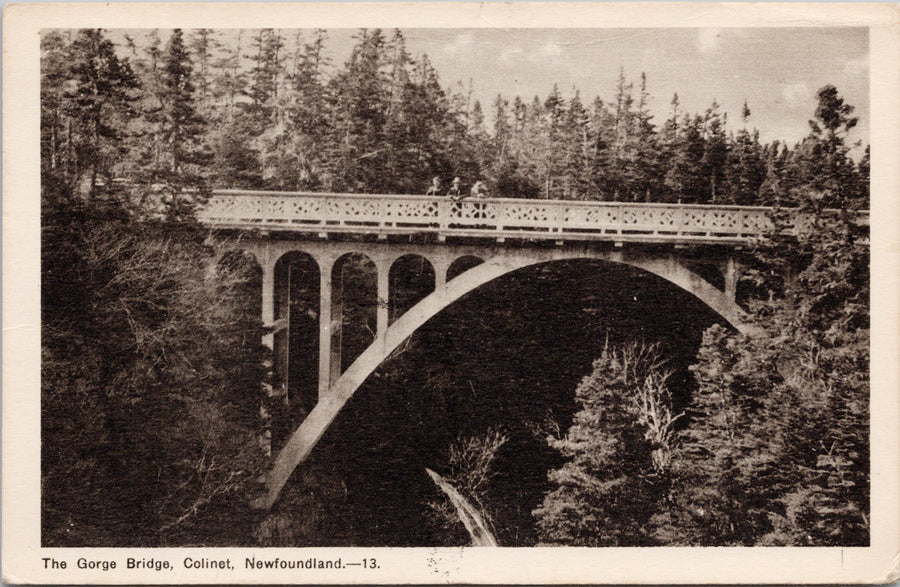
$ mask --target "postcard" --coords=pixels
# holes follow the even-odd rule
[[[889,4],[462,2],[294,3],[67,3],[10,5],[4,11],[2,566],[6,584],[313,584],[882,583],[897,580],[900,549],[900,366],[900,281],[900,124],[900,10]]]

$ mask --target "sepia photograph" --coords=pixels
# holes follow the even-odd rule
[[[879,494],[872,478],[897,472],[896,430],[879,438],[872,412],[897,417],[896,365],[873,387],[873,350],[896,360],[896,350],[873,340],[872,280],[896,299],[896,275],[878,283],[872,260],[877,248],[894,243],[886,266],[896,267],[897,225],[886,242],[879,234],[871,147],[878,127],[872,23],[612,24],[571,11],[568,24],[458,21],[371,17],[374,26],[335,25],[333,20],[196,26],[198,18],[116,26],[40,25],[31,50],[39,94],[31,152],[40,185],[29,185],[35,306],[31,446],[35,552],[28,564],[52,582],[116,582],[146,571],[154,582],[272,582],[383,582],[425,576],[435,581],[513,581],[522,575],[440,574],[440,554],[428,576],[384,570],[385,556],[453,551],[461,567],[466,556],[549,560],[626,550],[636,560],[717,552],[839,556],[881,545],[896,549],[897,520],[876,513],[874,498],[896,499],[896,478]],[[884,560],[865,577],[896,578],[896,565]],[[559,574],[559,581],[599,582],[608,575],[585,574]],[[9,363],[4,361],[4,430],[9,422]],[[876,437],[888,451],[886,469],[873,466]],[[5,467],[3,508],[15,507]],[[4,125],[15,115],[5,84]],[[4,332],[16,309],[4,301]],[[896,148],[896,119],[886,140]],[[4,563],[11,540],[4,523]]]

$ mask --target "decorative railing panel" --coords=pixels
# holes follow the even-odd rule
[[[773,230],[768,208],[753,207],[507,199],[467,199],[456,201],[441,197],[315,193],[259,192],[224,190],[215,192],[198,215],[201,222],[211,227],[226,228],[254,228],[303,232],[345,232],[383,234],[436,233],[441,235],[514,237],[561,240],[594,240],[663,242],[667,241],[737,243],[765,235]]]
[[[589,230],[593,229],[610,230],[618,228],[621,216],[619,206],[615,205],[609,205],[595,206],[570,204],[564,207],[565,212],[562,221],[562,225],[571,230],[585,229]]]

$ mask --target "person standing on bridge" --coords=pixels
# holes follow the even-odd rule
[[[470,197],[475,200],[480,200],[487,197],[487,187],[484,181],[480,180],[477,180],[470,189]],[[473,215],[476,218],[487,218],[486,209],[487,205],[484,203],[475,203],[472,205]]]
[[[431,185],[426,192],[425,196],[435,196],[439,195],[440,187],[441,189],[440,182],[440,177],[438,176],[433,177]]]
[[[460,179],[458,176],[454,178],[451,187],[447,192],[447,196],[454,200],[460,199],[461,192],[460,191]]]
[[[473,185],[470,191],[470,195],[472,198],[479,199],[487,197],[487,188],[484,182],[478,179]]]

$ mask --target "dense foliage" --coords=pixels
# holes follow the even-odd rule
[[[144,170],[166,169],[167,197],[154,203],[130,199],[124,188],[110,181],[107,171],[125,152],[124,123],[135,115],[135,74],[98,31],[80,31],[70,45],[55,46],[71,58],[45,60],[41,209],[42,315],[42,542],[47,545],[105,545],[226,544],[240,541],[247,490],[266,462],[260,409],[268,374],[253,266],[236,257],[218,265],[200,230],[190,222],[191,207],[180,194],[192,194],[193,174],[184,170],[185,148],[174,148],[172,138],[190,132],[191,85],[179,34],[173,35],[161,60],[167,72],[162,84],[168,97],[159,122],[161,136],[159,157]],[[216,511],[232,503],[226,523],[216,519]],[[165,226],[150,220],[163,211],[168,222]],[[55,44],[61,39],[51,34],[44,39]]]
[[[195,518],[208,503],[238,498],[264,462],[259,411],[266,374],[257,299],[246,287],[249,278],[244,267],[221,267],[217,274],[209,272],[213,259],[201,240],[189,230],[180,233],[137,224],[112,205],[80,203],[49,191],[44,200],[42,247],[42,477],[44,542],[55,545],[87,543],[108,545],[162,543],[180,534],[186,541],[229,540],[228,535],[206,536]]]
[[[692,370],[698,384],[684,413],[687,419],[667,443],[669,457],[665,470],[648,461],[645,446],[621,447],[624,440],[647,428],[647,418],[634,408],[640,384],[623,391],[613,384],[628,371],[619,365],[609,374],[610,357],[601,357],[576,394],[583,407],[565,438],[550,443],[570,458],[563,468],[551,473],[551,481],[558,486],[535,513],[547,541],[570,544],[638,543],[642,540],[669,545],[867,545],[869,541],[869,273],[868,226],[859,222],[852,209],[860,203],[848,194],[850,164],[842,136],[857,122],[833,88],[822,88],[810,135],[801,148],[817,153],[807,164],[814,167],[791,189],[796,209],[771,211],[780,234],[759,244],[751,254],[756,264],[746,273],[747,302],[759,330],[752,336],[734,334],[717,325],[707,330]],[[658,493],[648,502],[635,484],[650,474],[662,472]],[[611,464],[625,462],[636,469],[623,473]]]
[[[698,383],[691,408],[691,423],[683,433],[675,461],[679,465],[678,486],[671,496],[676,517],[667,520],[679,543],[794,545],[868,545],[869,535],[869,255],[866,230],[848,217],[813,222],[792,244],[772,244],[759,252],[765,259],[774,253],[789,261],[789,277],[778,297],[754,307],[762,332],[753,337],[732,335],[716,327],[706,333],[694,370]]]

